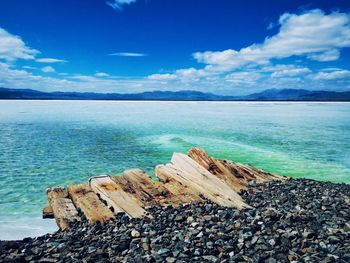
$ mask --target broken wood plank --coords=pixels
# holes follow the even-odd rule
[[[225,181],[234,189],[237,191],[241,189],[247,189],[248,181],[253,180],[259,182],[265,182],[275,180],[281,180],[284,178],[281,176],[275,175],[256,168],[250,165],[245,165],[228,160],[219,160],[209,156],[203,149],[199,148],[193,148],[189,151],[188,155],[199,164],[207,170]]]
[[[261,169],[255,167],[249,164],[245,164],[235,163],[237,165],[245,171],[253,175],[257,178],[257,182],[266,182],[274,180],[284,180],[287,178],[283,176],[282,176],[267,172]],[[233,163],[232,160],[231,162]]]
[[[180,203],[190,203],[203,202],[204,200],[198,191],[192,187],[174,178],[173,174],[182,172],[177,170],[174,166],[170,164],[160,165],[156,166],[155,171],[156,175],[163,184],[165,188],[166,188],[174,195],[179,199]]]
[[[43,208],[42,214],[42,218],[45,219],[49,219],[47,218],[51,219],[54,218],[53,210],[52,209],[50,205],[47,205],[47,206]]]
[[[76,209],[71,199],[70,199],[66,190],[64,187],[53,187],[47,189],[47,193],[49,204],[52,209],[56,222],[60,229],[64,229],[68,227],[71,223],[76,221],[80,221],[80,218]]]
[[[190,149],[188,154],[190,158],[191,158],[204,168],[221,179],[222,179],[231,186],[234,190],[238,191],[242,189],[246,189],[249,181],[245,178],[232,172],[232,168],[228,167],[226,163],[209,156],[203,149],[199,148]]]
[[[197,163],[187,155],[180,153],[174,153],[171,160],[171,164],[160,166],[159,165],[156,171],[156,175],[160,172],[162,176],[170,177],[184,185],[208,199],[220,205],[241,209],[249,206],[245,204],[240,195],[236,192],[224,181],[212,174]]]
[[[99,194],[100,198],[106,201],[108,206],[112,207],[115,213],[125,212],[128,215],[133,218],[141,217],[145,215],[145,211],[142,207],[141,203],[132,195],[128,193],[123,190],[122,186],[113,181],[110,176],[102,176],[90,178],[89,182],[90,186],[95,193]]]
[[[90,187],[88,184],[80,184],[76,185],[72,185],[68,186],[68,193],[72,200],[75,206],[81,210],[81,211],[86,217],[90,224],[98,222],[102,224],[111,220],[114,219],[114,215],[110,209],[102,203],[94,191]]]
[[[177,205],[182,202],[178,197],[170,192],[162,183],[152,180],[147,173],[142,170],[138,169],[131,169],[123,172],[122,176],[111,176],[111,179],[121,186],[125,192],[132,194],[135,198],[141,202],[143,207],[157,205]]]

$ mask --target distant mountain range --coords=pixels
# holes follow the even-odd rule
[[[312,91],[300,89],[269,89],[261,92],[243,96],[226,96],[190,90],[178,91],[173,92],[169,91],[154,91],[138,93],[124,94],[116,93],[66,92],[45,92],[29,89],[16,89],[0,88],[0,99],[53,100],[134,100],[187,101],[271,101],[350,101],[350,91],[345,92],[325,91]]]

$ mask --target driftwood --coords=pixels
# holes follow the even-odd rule
[[[107,207],[100,201],[98,197],[88,184],[80,184],[76,185],[70,185],[68,188],[68,193],[72,200],[75,206],[81,210],[84,214],[89,222],[90,223],[95,223],[97,222],[104,223],[114,219],[114,215],[111,210]]]
[[[89,183],[94,192],[98,194],[100,198],[104,200],[114,211],[116,213],[124,212],[131,217],[136,218],[141,217],[145,214],[145,210],[141,207],[141,202],[137,200],[134,196],[129,193],[125,192],[120,185],[116,183],[108,176],[102,176],[90,178]]]
[[[173,165],[171,164],[164,165],[160,165],[156,166],[155,171],[156,175],[159,179],[170,192],[178,196],[183,203],[200,202],[204,201],[199,191],[190,185],[185,183],[181,181],[176,178],[176,174],[179,174],[183,172],[179,170]]]
[[[222,180],[217,177],[206,170],[187,155],[180,153],[174,153],[170,164],[163,166],[157,166],[156,174],[160,173],[164,176],[170,177],[191,189],[198,194],[220,205],[231,207],[235,207],[241,209],[249,206],[245,204],[240,196],[228,185]]]
[[[156,166],[155,173],[159,181],[155,181],[143,171],[139,169],[127,170],[119,176],[110,176],[106,175],[90,178],[89,183],[68,186],[68,192],[62,187],[49,188],[47,192],[49,204],[43,211],[43,218],[54,217],[59,227],[63,229],[67,227],[73,222],[80,219],[77,209],[83,213],[90,223],[100,222],[104,223],[114,219],[116,213],[124,213],[133,218],[146,216],[146,207],[157,205],[170,205],[177,206],[183,203],[193,203],[202,202],[206,199],[226,207],[249,208],[237,192],[241,189],[247,188],[249,179],[259,182],[284,179],[284,177],[265,172],[250,165],[245,165],[226,160],[218,160],[206,154],[202,148],[192,148],[187,155],[180,153],[174,153],[170,163]]]
[[[80,220],[80,218],[76,209],[74,205],[68,195],[67,191],[62,187],[54,187],[47,189],[47,191],[48,199],[50,207],[51,207],[58,226],[62,229],[68,228],[70,224],[75,221]]]
[[[43,208],[42,213],[42,218],[45,219],[49,219],[54,218],[53,210],[52,209],[50,205],[47,205],[47,206]]]
[[[200,165],[211,173],[222,179],[234,189],[238,191],[241,189],[247,189],[248,181],[253,180],[259,182],[265,182],[273,180],[279,180],[283,179],[283,177],[272,174],[256,168],[250,165],[245,165],[241,164],[228,160],[218,160],[212,157],[208,156],[204,150],[200,148],[193,148],[189,151],[188,155],[195,161]]]
[[[183,201],[178,198],[178,196],[169,191],[162,183],[153,180],[143,171],[139,169],[133,169],[131,170],[127,170],[123,172],[122,176],[115,176],[111,177],[112,180],[121,186],[124,191],[132,194],[135,198],[141,202],[143,207],[157,205],[177,205]]]

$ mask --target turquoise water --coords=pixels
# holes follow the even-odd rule
[[[173,151],[185,152],[192,146],[202,146],[212,155],[254,165],[272,172],[295,177],[304,177],[336,182],[350,182],[350,103],[256,103],[222,102],[118,102],[96,101],[0,101],[0,239],[19,238],[29,235],[37,235],[56,228],[52,220],[40,220],[41,210],[46,204],[45,189],[50,186],[65,185],[76,182],[86,181],[89,177],[103,173],[116,174],[131,168],[141,168],[152,174],[155,165],[168,162]]]

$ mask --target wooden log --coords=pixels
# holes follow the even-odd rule
[[[73,222],[80,220],[78,213],[71,199],[70,199],[66,190],[64,187],[54,187],[47,189],[47,193],[49,204],[52,209],[56,222],[59,228],[64,229],[68,227]]]
[[[131,170],[127,170],[123,172],[122,176],[111,176],[111,179],[121,186],[125,192],[132,194],[135,198],[141,202],[143,207],[157,205],[177,205],[182,202],[178,197],[170,192],[162,183],[152,180],[143,170],[137,169],[133,169]]]
[[[130,216],[130,217],[135,218],[141,217],[145,214],[145,210],[142,208],[142,204],[132,195],[128,193],[123,190],[122,186],[113,181],[110,176],[102,176],[90,178],[89,183],[92,190],[100,196],[100,198],[106,201],[108,206],[112,207],[115,213],[123,212]]]
[[[212,157],[208,156],[204,150],[200,148],[193,148],[189,151],[188,155],[199,164],[204,168],[213,174],[227,182],[233,189],[238,190],[247,188],[248,182],[250,180],[254,180],[258,182],[265,182],[275,180],[281,180],[284,178],[281,176],[275,175],[256,168],[250,165],[245,165],[228,160],[218,160]]]
[[[160,172],[163,176],[170,177],[184,185],[208,199],[222,206],[233,207],[240,209],[249,207],[242,199],[239,194],[232,189],[227,183],[209,172],[188,156],[181,153],[174,153],[171,160],[171,163],[164,166],[158,166],[156,172],[157,176]]]
[[[91,225],[92,224],[98,222],[102,224],[111,220],[114,219],[114,215],[110,209],[102,203],[94,191],[90,187],[88,184],[80,184],[76,185],[72,185],[68,186],[68,193],[72,200],[75,206],[81,210],[84,214]]]
[[[52,209],[50,205],[47,205],[47,206],[43,208],[42,214],[42,218],[45,219],[49,218],[50,219],[54,218],[53,210]]]

